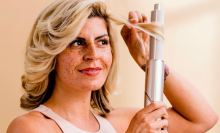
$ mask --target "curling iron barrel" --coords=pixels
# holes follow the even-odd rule
[[[162,59],[163,45],[163,41],[157,39],[151,36],[150,39],[150,44],[149,59],[146,64],[146,73],[145,92],[145,106],[149,105],[151,102],[158,101],[163,101],[163,97],[164,79],[164,62]],[[151,22],[160,23],[164,24],[164,13],[161,9],[161,5],[159,4],[155,4],[154,9],[151,13]]]

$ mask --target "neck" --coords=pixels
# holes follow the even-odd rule
[[[78,90],[64,85],[58,84],[56,82],[52,95],[47,102],[44,103],[44,105],[50,108],[56,113],[65,119],[70,120],[88,120],[91,118],[90,104],[91,94],[91,90]]]

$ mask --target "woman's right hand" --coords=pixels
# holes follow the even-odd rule
[[[168,122],[167,117],[168,119],[168,114],[166,110],[167,108],[167,106],[162,102],[152,102],[152,103],[144,108],[138,112],[136,114],[131,121],[129,126],[126,132],[127,133],[167,133]],[[159,129],[164,129],[159,131],[158,131]],[[157,120],[161,118],[163,119],[159,120]]]

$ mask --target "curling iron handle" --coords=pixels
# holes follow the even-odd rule
[[[152,60],[148,60],[146,66],[146,77],[145,94],[145,106],[149,105],[151,102],[158,101],[163,101],[163,97],[164,79],[164,61],[162,60],[154,59],[150,59]]]

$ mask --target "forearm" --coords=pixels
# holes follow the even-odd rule
[[[208,124],[206,123],[213,125],[216,123],[218,117],[216,112],[198,90],[189,82],[182,76],[173,69],[171,67],[169,70],[169,75],[166,79],[164,86],[164,93],[174,109],[179,112],[182,116],[191,122],[201,124]]]

